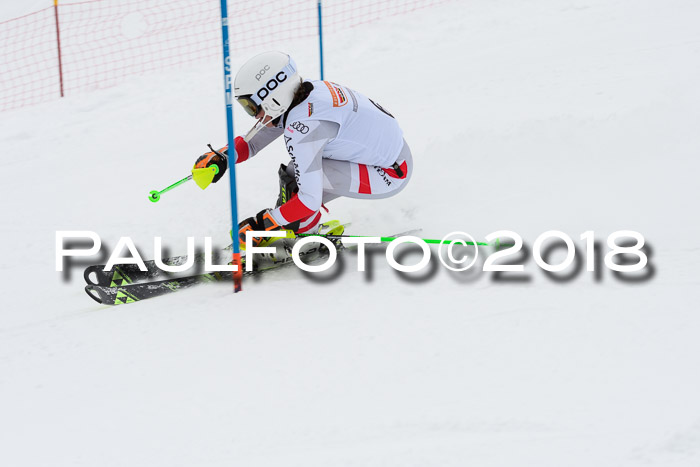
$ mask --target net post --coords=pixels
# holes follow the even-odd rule
[[[57,46],[58,60],[59,78],[60,90],[60,96],[64,97],[63,75],[62,72],[62,59],[60,37],[59,19],[58,10],[58,0],[53,0],[54,6],[55,20],[56,32]]]

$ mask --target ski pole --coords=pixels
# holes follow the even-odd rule
[[[460,243],[464,243],[465,245],[492,246],[498,247],[503,246],[513,246],[513,244],[504,244],[500,243],[500,239],[497,239],[493,242],[479,242],[459,241]],[[349,235],[322,235],[323,237],[331,239],[354,238],[368,238],[371,236]],[[428,244],[448,244],[458,240],[448,240],[426,239],[420,239]],[[390,242],[401,237],[379,237],[380,242]],[[299,237],[316,236],[316,234],[298,234]]]
[[[161,194],[162,194],[192,179],[193,175],[191,174],[186,177],[178,181],[164,189],[160,191],[154,190],[149,193],[149,200],[154,203],[159,201]]]
[[[212,182],[213,178],[219,171],[218,166],[214,165],[208,167],[199,169],[193,168],[191,174],[160,191],[154,190],[149,193],[149,200],[154,203],[159,201],[161,194],[171,190],[185,183],[190,180],[195,179],[195,181],[200,188],[204,189]]]

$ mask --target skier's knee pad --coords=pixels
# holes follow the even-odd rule
[[[278,171],[279,179],[279,195],[275,207],[279,207],[291,199],[294,194],[298,191],[298,186],[295,177],[288,174],[287,171],[287,166],[281,164]]]
[[[298,186],[295,178],[293,175],[289,175],[287,171],[287,166],[281,164],[278,172],[280,185],[278,198],[275,207],[277,208],[281,206],[292,198],[294,194],[298,192]],[[296,232],[299,229],[300,221],[296,221],[283,227]]]

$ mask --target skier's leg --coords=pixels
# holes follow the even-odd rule
[[[394,167],[386,168],[330,159],[323,159],[324,185],[324,194],[323,199],[325,203],[340,196],[363,199],[379,199],[391,197],[400,192],[407,184],[412,174],[413,168],[412,156],[408,146],[404,141],[404,146]]]
[[[287,166],[281,164],[278,171],[279,181],[279,193],[275,208],[279,207],[291,199],[294,194],[298,191],[298,188],[295,177],[292,163]]]
[[[293,164],[285,165],[281,164],[278,174],[280,185],[280,189],[277,202],[275,207],[279,207],[290,199],[298,190],[298,188],[295,177]],[[292,230],[296,233],[312,233],[319,224],[321,214],[320,210],[310,215],[285,226],[286,229]]]
[[[407,184],[411,176],[413,169],[412,155],[409,146],[405,143],[394,167],[384,168],[331,159],[323,159],[322,164],[324,179],[323,205],[341,196],[362,199],[380,199],[390,197],[400,192]],[[279,170],[280,182],[280,195],[278,199],[278,206],[287,201],[297,190],[293,164],[286,166],[282,165]],[[285,227],[299,233],[315,233],[319,226],[321,214],[320,210]]]

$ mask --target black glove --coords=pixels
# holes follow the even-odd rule
[[[276,223],[270,214],[270,210],[266,209],[261,211],[254,217],[248,218],[239,223],[239,238],[242,244],[245,245],[247,231],[266,231],[283,230],[282,226]],[[263,239],[258,237],[253,237],[253,246],[259,246]]]
[[[221,178],[226,171],[228,166],[227,159],[227,146],[218,151],[214,150],[211,145],[208,145],[212,152],[205,153],[196,160],[194,168],[206,168],[215,165],[218,167],[218,172],[214,177],[212,181],[214,183],[221,179]]]

